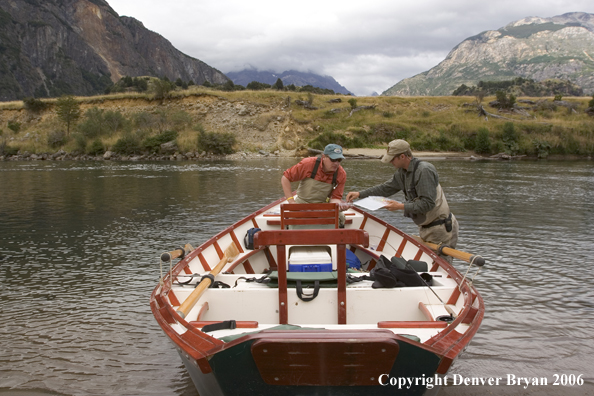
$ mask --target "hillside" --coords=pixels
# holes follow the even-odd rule
[[[0,159],[25,159],[32,153],[56,158],[101,159],[106,151],[119,153],[120,158],[155,159],[193,159],[219,152],[235,152],[250,155],[261,151],[283,155],[302,155],[309,148],[320,149],[332,141],[346,148],[381,148],[394,138],[406,138],[415,151],[462,152],[487,156],[505,152],[511,155],[545,156],[594,155],[594,118],[586,112],[592,98],[571,98],[556,102],[549,98],[523,98],[522,103],[511,111],[500,111],[487,105],[494,97],[485,97],[481,116],[473,97],[367,97],[353,98],[349,96],[269,91],[241,91],[227,92],[210,90],[203,87],[192,87],[185,91],[177,90],[166,100],[155,100],[150,95],[126,94],[97,97],[77,98],[82,116],[73,122],[70,135],[66,134],[66,125],[56,114],[56,99],[44,100],[45,108],[38,111],[19,102],[0,103]],[[307,109],[303,104],[307,101],[314,105]]]
[[[107,86],[125,76],[144,76],[167,77],[173,81],[178,78],[200,84],[206,81],[214,83],[225,83],[228,79],[224,74],[199,60],[188,56],[175,49],[165,38],[145,28],[141,22],[131,17],[119,16],[104,0],[0,0],[0,100],[13,100],[32,96],[39,97],[55,97],[63,94],[90,95],[102,93]]]
[[[348,89],[341,85],[331,76],[323,76],[312,73],[301,72],[293,70],[285,71],[281,73],[275,73],[271,71],[260,71],[253,69],[246,69],[236,72],[229,72],[225,74],[237,85],[247,86],[250,82],[255,81],[267,84],[272,85],[280,78],[284,86],[293,85],[302,87],[308,85],[315,87],[333,90],[335,93],[347,95],[351,93]]]
[[[542,81],[549,79],[557,79],[568,80],[582,88],[585,94],[590,95],[594,94],[594,15],[585,13],[569,13],[551,18],[528,17],[512,23],[496,31],[487,31],[467,39],[458,45],[447,55],[446,59],[430,70],[403,80],[381,94],[385,96],[451,95],[454,90],[463,84],[470,86],[476,85],[480,81],[502,81],[520,77]]]

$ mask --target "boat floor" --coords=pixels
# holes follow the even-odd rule
[[[437,318],[448,313],[444,306],[428,287],[409,287],[382,289],[373,289],[371,280],[364,280],[347,285],[347,324],[332,323],[329,317],[336,316],[337,287],[321,288],[317,298],[310,302],[303,302],[296,297],[295,289],[289,289],[289,324],[309,329],[346,330],[369,330],[381,328],[390,330],[396,334],[417,336],[421,342],[425,342],[443,330]],[[208,298],[201,299],[187,319],[190,325],[201,328],[205,321],[218,322],[229,320],[252,322],[249,327],[242,326],[237,328],[211,331],[209,335],[220,339],[264,330],[279,326],[278,319],[278,290],[261,283],[247,282],[243,278],[261,278],[263,274],[218,274],[217,280],[228,284],[231,288],[209,289]],[[433,289],[443,301],[447,301],[457,287],[456,282],[441,272],[430,272],[434,277]],[[199,278],[186,285],[173,285],[172,292],[181,301],[190,294]],[[326,312],[323,320],[315,317],[305,317],[299,314],[301,307],[312,307],[314,303]],[[469,326],[460,323],[455,330],[463,334]],[[402,311],[405,306],[412,306],[412,310],[401,312],[399,317],[394,316],[393,312]],[[185,328],[180,325],[173,325],[179,333],[185,332]],[[352,276],[362,276],[367,273],[353,273]],[[458,311],[455,305],[449,305],[454,311]]]

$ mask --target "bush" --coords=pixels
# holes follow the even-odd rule
[[[87,152],[89,155],[93,155],[95,156],[100,155],[105,153],[105,148],[103,144],[100,140],[96,139],[98,140],[93,141],[90,146]]]
[[[139,154],[142,150],[139,141],[137,137],[131,134],[125,134],[124,136],[117,140],[111,150],[119,154],[129,155],[134,154]]]
[[[63,146],[67,141],[67,137],[65,132],[63,131],[55,131],[48,134],[47,141],[48,145],[53,148],[57,148]]]
[[[510,155],[516,155],[519,150],[518,139],[519,137],[516,131],[515,126],[512,122],[506,122],[503,127],[503,133],[502,138],[506,153]]]
[[[93,107],[85,112],[85,120],[77,126],[78,128],[86,137],[93,138],[101,136],[106,132],[107,128],[104,117],[104,110],[97,107]]]
[[[21,123],[13,121],[9,121],[8,124],[8,128],[12,130],[15,133],[13,134],[18,134],[19,130],[20,132]]]
[[[161,144],[173,141],[177,138],[178,133],[175,131],[165,131],[155,136],[151,136],[144,139],[142,143],[142,148],[152,153],[156,153],[160,152],[160,148]]]
[[[6,140],[2,140],[2,142],[0,142],[0,155],[10,156],[15,155],[18,153],[19,149],[18,147],[14,147],[8,146]]]
[[[589,107],[594,107],[594,96],[593,94],[592,100],[589,101]]]
[[[28,97],[30,98],[26,98],[23,100],[24,106],[24,108],[28,111],[35,113],[39,113],[47,108],[47,104],[40,100],[32,97]]]
[[[198,149],[209,153],[218,154],[230,154],[234,153],[233,147],[236,142],[235,136],[231,133],[219,133],[207,132],[200,126],[198,126],[198,132],[197,143]]]
[[[81,153],[85,153],[87,144],[87,138],[82,134],[78,133],[74,135],[74,139],[76,144],[76,150]]]
[[[498,108],[507,109],[512,109],[516,101],[516,97],[512,94],[510,94],[508,98],[507,94],[503,91],[497,91],[496,94],[496,98],[498,102]]]
[[[543,140],[535,139],[533,141],[533,145],[535,149],[536,154],[539,159],[543,159],[547,158],[551,149],[551,146],[549,142]]]
[[[357,100],[353,98],[352,98],[348,100],[348,102],[351,106],[351,109],[355,109],[357,106]]]
[[[103,115],[103,119],[104,123],[111,133],[115,133],[116,132],[125,126],[127,120],[122,114],[121,112],[117,111],[106,111]]]
[[[489,135],[489,130],[486,128],[482,128],[478,130],[476,137],[475,152],[481,154],[489,154],[491,151],[491,145]]]

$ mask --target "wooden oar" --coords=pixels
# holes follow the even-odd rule
[[[423,241],[419,238],[415,238],[433,250],[437,251],[441,253],[476,265],[480,267],[485,264],[484,258],[478,255],[475,255],[444,246],[443,248],[439,245],[428,242]]]
[[[192,251],[195,249],[188,243],[182,249],[181,247],[170,252],[166,252],[162,253],[161,257],[161,261],[166,262],[175,259],[179,257],[184,257]]]
[[[176,312],[184,319],[191,309],[192,309],[203,293],[212,283],[211,279],[205,277],[182,304]],[[239,253],[239,252],[233,241],[224,252],[223,256],[217,265],[210,271],[210,275],[214,277],[219,274],[226,264],[234,259]]]

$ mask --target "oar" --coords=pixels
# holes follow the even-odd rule
[[[239,252],[233,241],[224,252],[223,256],[217,265],[210,271],[210,275],[212,275],[212,279],[205,276],[199,284],[182,304],[177,311],[180,316],[184,319],[197,302],[205,290],[210,286],[213,281],[215,276],[219,274],[226,264],[234,259],[239,253]]]
[[[485,263],[484,258],[478,255],[474,255],[445,246],[442,247],[439,245],[424,241],[419,238],[418,240],[433,250],[438,251],[438,252],[467,262],[482,267]]]
[[[174,250],[170,252],[166,252],[162,253],[161,257],[161,261],[166,262],[175,259],[179,257],[183,258],[184,257],[192,251],[194,250],[194,249],[191,244],[187,243],[182,249],[181,247]]]

